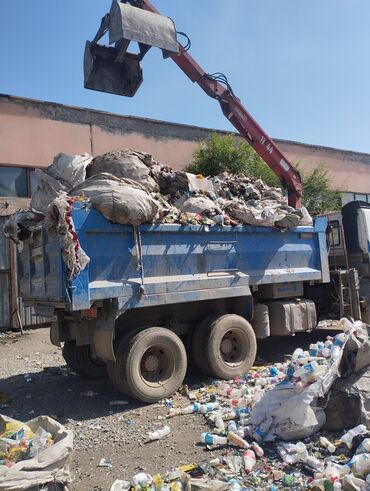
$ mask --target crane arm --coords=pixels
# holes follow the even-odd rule
[[[188,52],[180,45],[180,49],[179,53],[174,54],[170,57],[192,82],[197,83],[205,92],[209,96],[217,100],[220,104],[222,111],[225,116],[236,129],[239,133],[255,150],[258,154],[278,176],[288,191],[288,201],[289,205],[296,208],[301,206],[302,187],[301,180],[299,173],[296,169],[283,154],[275,143],[259,125],[250,114],[235,95],[229,85],[225,86],[213,76],[206,73]],[[125,2],[153,13],[160,13],[149,0],[127,0]]]

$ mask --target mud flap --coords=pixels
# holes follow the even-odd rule
[[[115,357],[113,345],[115,330],[115,322],[118,315],[118,299],[117,298],[104,300],[102,309],[99,309],[99,314],[96,323],[96,327],[93,336],[93,345],[95,353],[99,359],[107,361],[115,361]]]

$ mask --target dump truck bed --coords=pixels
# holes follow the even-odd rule
[[[184,226],[173,224],[141,225],[140,232],[143,271],[138,268],[138,249],[131,226],[113,224],[92,208],[77,202],[73,207],[73,220],[80,244],[91,260],[86,268],[77,276],[70,278],[64,264],[58,237],[43,230],[35,232],[32,238],[26,240],[20,256],[20,279],[21,295],[26,303],[38,306],[40,311],[51,314],[53,309],[78,310],[89,309],[95,301],[118,297],[121,310],[156,305],[249,295],[251,287],[266,284],[288,284],[296,282],[329,282],[329,275],[326,240],[327,218],[317,218],[313,226],[300,227],[284,232],[273,228],[242,226],[233,227],[205,226]]]

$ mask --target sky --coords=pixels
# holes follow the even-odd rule
[[[271,137],[370,153],[370,64],[369,59],[370,37],[370,0],[151,0],[159,10],[173,19],[178,31],[185,31],[192,41],[191,54],[207,73],[222,72],[226,74],[234,91],[247,109]],[[223,115],[216,101],[212,100],[196,85],[192,84],[171,59],[163,60],[160,50],[152,48],[143,61],[144,82],[133,99],[84,89],[82,64],[85,41],[94,37],[102,17],[110,8],[110,0],[15,1],[1,0],[0,5],[0,93],[49,101],[124,114],[226,130],[234,130]]]

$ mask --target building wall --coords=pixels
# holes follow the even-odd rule
[[[182,168],[190,162],[193,151],[199,141],[208,137],[213,131],[210,129],[113,114],[81,108],[65,106],[58,104],[0,95],[0,165],[8,165],[26,167],[44,167],[50,164],[54,155],[60,152],[73,153],[87,152],[95,155],[112,149],[131,147],[152,153],[155,159],[176,169]],[[305,144],[283,140],[275,140],[291,161],[299,161],[303,169],[309,171],[319,164],[325,165],[330,171],[332,184],[341,190],[356,193],[370,193],[370,155],[361,153]]]

